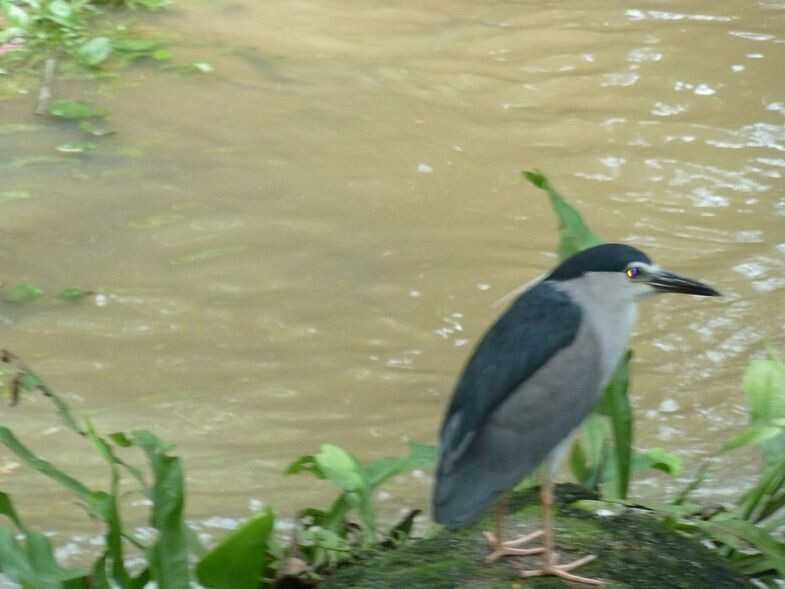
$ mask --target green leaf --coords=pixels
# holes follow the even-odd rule
[[[749,426],[736,435],[728,439],[723,445],[721,452],[725,452],[737,449],[745,446],[761,444],[785,433],[781,427],[760,425],[756,426]]]
[[[387,542],[391,543],[394,546],[398,546],[405,542],[411,537],[414,525],[415,518],[422,512],[418,509],[412,510],[400,521],[391,528],[387,535]]]
[[[148,550],[151,577],[160,589],[183,589],[189,587],[190,573],[188,562],[189,537],[187,532],[183,514],[184,504],[184,488],[182,468],[180,458],[165,454],[173,447],[147,430],[138,430],[132,433],[132,441],[146,452],[154,477],[152,492],[153,509],[150,523],[159,533],[156,543]]]
[[[315,457],[316,462],[326,477],[340,489],[348,491],[357,491],[370,488],[365,475],[365,470],[355,457],[340,447],[329,444],[325,444],[320,447],[320,452]]]
[[[741,518],[755,523],[759,522],[778,510],[785,502],[785,455],[781,455],[778,461],[774,462],[768,466],[764,473],[752,488],[739,501],[739,513]]]
[[[170,0],[132,0],[134,5],[138,5],[143,7],[149,10],[156,10],[162,8],[166,6],[170,3]]]
[[[107,37],[96,37],[85,42],[77,51],[76,55],[79,62],[85,65],[92,66],[96,66],[105,61],[110,55],[112,51],[112,41]]]
[[[4,515],[10,519],[17,527],[21,531],[26,531],[26,527],[14,508],[11,496],[4,492],[0,492],[0,514]]]
[[[2,2],[0,6],[11,24],[22,29],[27,29],[31,19],[29,15],[24,9],[12,2]]]
[[[283,473],[289,475],[304,472],[310,472],[319,479],[322,480],[326,478],[326,476],[317,463],[314,455],[303,455],[290,464]]]
[[[768,566],[778,572],[781,577],[785,577],[785,544],[776,540],[773,536],[760,527],[749,522],[728,516],[723,517],[717,517],[705,522],[698,522],[699,526],[713,538],[737,550],[743,550],[752,548],[760,552],[768,561]]]
[[[583,486],[588,488],[588,482],[591,475],[589,466],[586,455],[580,440],[575,439],[571,447],[569,457],[569,465],[573,476],[578,483]]]
[[[579,212],[566,201],[555,189],[547,178],[540,171],[526,171],[522,174],[529,182],[547,193],[554,211],[558,220],[558,229],[560,237],[560,241],[557,252],[561,261],[584,249],[604,243],[602,239],[590,230],[583,220]]]
[[[584,421],[581,427],[581,437],[586,445],[580,449],[586,468],[580,483],[590,489],[596,489],[603,480],[606,466],[608,428],[608,420],[600,413],[595,411]],[[575,444],[581,443],[576,439]]]
[[[319,569],[326,565],[329,568],[334,568],[341,563],[350,559],[356,554],[356,550],[352,544],[343,536],[331,530],[318,527],[309,527],[303,534],[303,540],[307,543],[312,544],[316,549],[310,563],[312,569]]]
[[[76,301],[95,293],[92,291],[77,287],[71,287],[61,290],[55,297],[59,299],[65,301]]]
[[[780,361],[772,356],[766,359],[754,360],[750,363],[745,372],[742,383],[744,389],[747,395],[753,424],[768,424],[772,419],[785,417],[785,365]]]
[[[30,468],[37,471],[55,481],[86,504],[92,514],[104,521],[108,519],[111,500],[111,496],[101,491],[92,491],[80,482],[55,467],[47,461],[37,456],[18,440],[8,427],[0,426],[0,442],[4,445],[19,458]]]
[[[69,570],[64,568],[57,563],[51,544],[48,537],[42,533],[38,532],[27,532],[26,537],[27,551],[34,570],[42,582],[38,587],[43,587],[44,582],[55,581],[50,585],[54,587],[59,587],[59,582],[83,576],[87,574],[87,570],[82,568]]]
[[[146,39],[116,38],[112,41],[113,50],[129,53],[150,53],[156,50],[159,45],[157,41]]]
[[[37,581],[36,576],[25,552],[15,537],[14,533],[8,528],[0,527],[0,563],[2,563],[2,572],[12,580],[18,583],[28,583],[32,585]]]
[[[64,0],[52,0],[46,3],[46,8],[48,12],[45,18],[69,28],[74,26],[75,22],[74,16],[74,11],[70,3]]]
[[[196,576],[200,584],[209,589],[257,589],[271,564],[271,557],[266,550],[274,529],[274,515],[271,510],[265,509],[248,520],[226,536],[221,542],[199,561],[196,567]]]
[[[47,111],[50,116],[57,118],[70,120],[105,116],[105,111],[92,106],[86,103],[77,101],[59,100],[51,103]]]
[[[65,0],[51,0],[45,4],[50,13],[59,17],[66,18],[70,17],[73,13],[73,10],[70,4]]]
[[[38,589],[62,589],[64,581],[84,576],[88,572],[84,569],[67,569],[62,567],[56,562],[52,548],[48,538],[42,533],[30,531],[20,524],[20,528],[24,533],[24,545],[20,544],[12,530],[0,526],[0,570],[10,578],[25,587],[34,587]],[[11,504],[9,497],[3,492],[3,514],[15,518],[16,523],[21,524]]]
[[[628,350],[622,359],[603,395],[603,403],[610,418],[613,441],[613,455],[615,462],[615,496],[620,499],[627,498],[631,473],[633,434],[633,418],[628,396],[629,376],[629,363],[632,357],[632,352]]]
[[[43,294],[43,290],[39,287],[33,284],[20,284],[11,289],[4,297],[7,302],[16,303],[26,303],[39,298]]]
[[[634,451],[632,458],[632,473],[634,474],[650,468],[657,470],[674,477],[679,475],[682,470],[682,459],[677,455],[660,448],[652,448],[644,451]]]
[[[427,470],[434,469],[438,455],[436,447],[413,443],[409,443],[409,455],[405,457],[385,457],[378,460],[366,467],[366,479],[371,489],[375,488],[394,477],[416,469]]]
[[[128,448],[133,446],[133,441],[123,432],[116,432],[108,435],[108,436],[114,443],[120,447],[124,448]]]
[[[105,552],[100,558],[96,559],[92,566],[90,576],[90,589],[113,589],[108,576],[107,561],[107,556]]]
[[[746,369],[743,379],[743,387],[747,395],[750,408],[751,426],[768,426],[777,427],[783,432],[782,421],[785,417],[785,365],[770,351],[768,358],[752,361]],[[761,436],[769,438],[753,442],[760,445],[769,465],[777,461],[785,450],[785,435],[781,436],[772,435],[771,430],[762,430]]]
[[[172,54],[171,51],[164,49],[157,49],[150,54],[151,58],[156,61],[160,62],[167,61],[171,58]]]

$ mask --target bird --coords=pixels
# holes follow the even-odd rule
[[[618,243],[607,243],[585,249],[568,258],[517,297],[480,340],[462,371],[443,419],[438,442],[438,460],[432,495],[432,515],[435,521],[452,529],[475,521],[492,503],[496,505],[496,532],[484,532],[491,549],[487,563],[509,555],[544,554],[541,568],[518,571],[521,578],[547,575],[601,587],[603,581],[574,574],[572,571],[596,558],[590,554],[571,563],[557,564],[553,528],[553,478],[574,432],[589,415],[627,349],[638,316],[638,302],[661,293],[679,293],[703,296],[719,296],[718,292],[707,284],[663,270],[638,248]],[[543,530],[513,540],[503,542],[503,521],[508,491],[542,465],[540,493]],[[541,536],[542,547],[519,548]]]

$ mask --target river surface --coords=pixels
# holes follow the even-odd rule
[[[5,285],[36,282],[50,294],[25,306],[0,303],[1,345],[22,357],[103,433],[147,427],[176,445],[187,472],[189,520],[214,535],[268,503],[285,519],[306,506],[325,506],[335,494],[328,484],[281,473],[290,462],[328,442],[343,446],[364,460],[406,453],[406,440],[432,444],[454,382],[474,344],[502,309],[493,302],[552,267],[558,234],[546,196],[520,178],[522,169],[542,169],[604,239],[641,246],[663,267],[710,283],[724,298],[664,297],[645,303],[634,343],[633,390],[638,447],[664,447],[684,458],[683,478],[643,477],[633,496],[662,499],[681,486],[700,463],[746,423],[746,402],[740,383],[745,365],[769,346],[785,355],[785,77],[785,1],[619,3],[609,0],[438,2],[322,0],[182,2],[144,25],[152,32],[169,32],[178,63],[208,62],[213,73],[192,76],[138,65],[105,82],[58,82],[58,97],[88,100],[108,109],[115,133],[89,155],[58,154],[53,146],[73,138],[73,130],[33,116],[35,92],[0,104],[0,277]],[[0,488],[12,494],[31,525],[58,531],[55,540],[66,556],[99,532],[69,496],[3,451],[0,455]],[[63,432],[47,400],[26,398],[18,408],[1,408],[0,419],[43,456],[94,486],[106,485],[107,472],[85,444]],[[704,496],[727,502],[753,480],[759,466],[755,452],[738,452],[712,471]],[[427,508],[431,473],[415,473],[395,481],[378,497],[386,519],[406,508]],[[50,295],[70,285],[94,289],[102,295],[69,305]]]

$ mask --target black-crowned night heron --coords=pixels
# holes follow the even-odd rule
[[[571,257],[520,295],[484,336],[465,367],[444,418],[439,441],[439,460],[433,494],[433,516],[436,521],[452,528],[474,521],[488,505],[496,501],[496,531],[484,533],[492,549],[488,562],[504,556],[544,553],[544,563],[540,569],[520,571],[521,576],[555,575],[570,580],[601,586],[602,582],[569,572],[593,559],[593,554],[562,566],[555,561],[552,518],[553,490],[552,478],[572,434],[591,411],[625,352],[636,321],[638,302],[655,294],[668,292],[717,297],[719,293],[705,284],[661,270],[641,251],[623,244],[606,244],[590,248]],[[543,530],[511,541],[503,542],[502,531],[507,492],[544,461],[543,478],[540,494],[543,512]],[[518,548],[525,542],[543,535],[542,548]]]

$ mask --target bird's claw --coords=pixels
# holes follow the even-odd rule
[[[483,535],[492,551],[485,559],[485,563],[489,564],[507,556],[527,556],[543,553],[544,547],[530,548],[518,548],[518,546],[529,542],[543,535],[543,531],[539,530],[530,534],[508,541],[501,541],[494,533],[486,531]]]
[[[554,564],[547,564],[539,569],[520,571],[519,577],[524,578],[528,578],[540,576],[555,576],[571,582],[580,583],[598,587],[602,587],[606,584],[601,580],[573,574],[572,571],[594,560],[596,555],[587,555],[570,563],[562,565]]]

